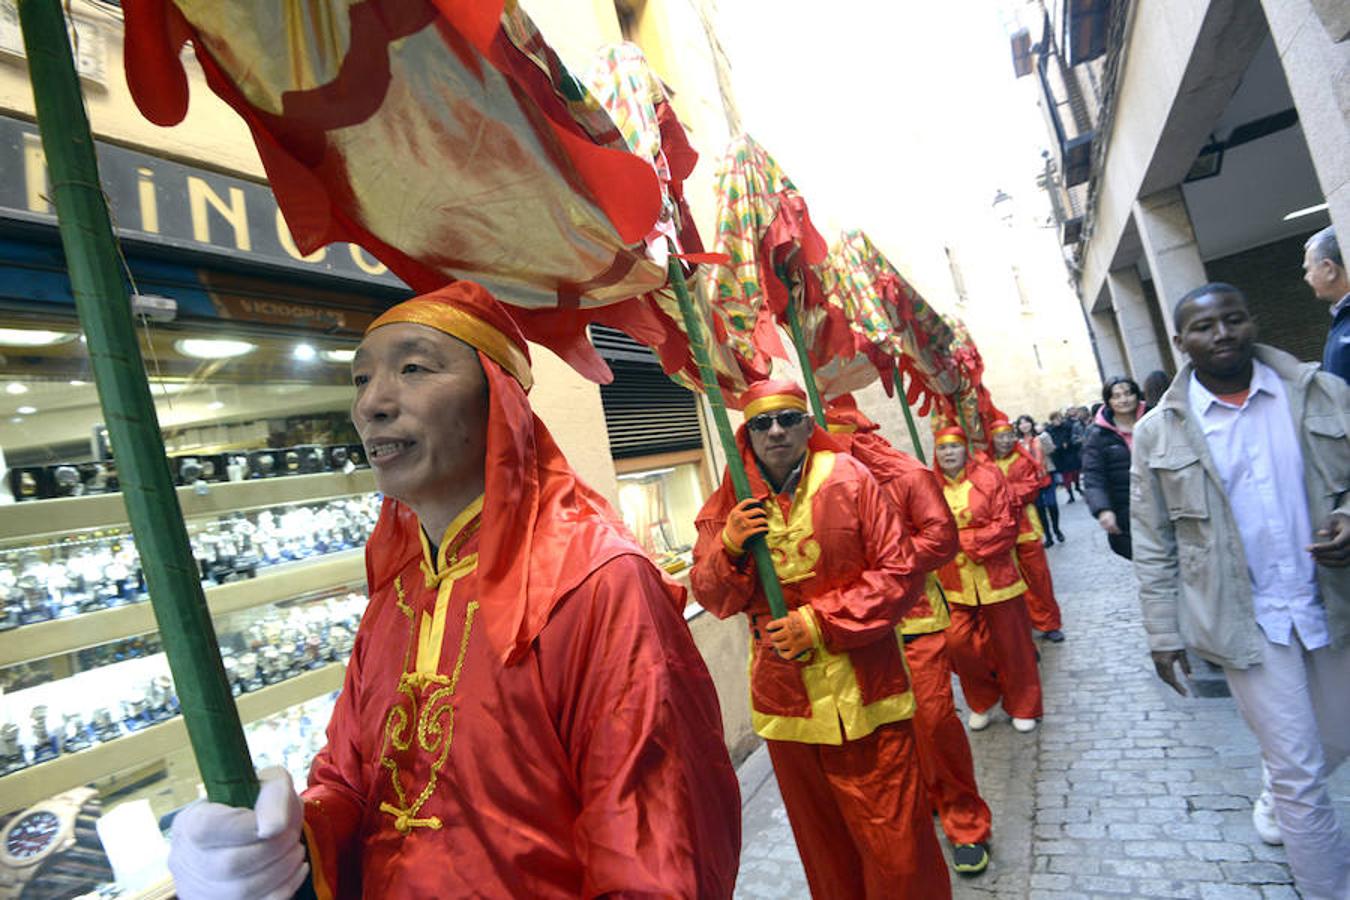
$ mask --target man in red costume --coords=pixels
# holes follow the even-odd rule
[[[1039,517],[1035,514],[1035,499],[1040,490],[1050,484],[1049,474],[1021,447],[1011,424],[1005,419],[995,419],[989,426],[993,460],[1005,477],[1012,498],[1013,514],[1019,523],[1016,551],[1019,568],[1027,584],[1026,601],[1032,626],[1047,640],[1056,643],[1064,641],[1060,609],[1054,594],[1053,582],[1043,541],[1045,537]]]
[[[903,619],[900,627],[916,700],[915,735],[926,790],[938,809],[943,830],[953,847],[953,869],[968,876],[982,872],[988,867],[991,812],[979,792],[970,745],[955,706],[951,684],[952,670],[943,633],[951,620],[934,572],[955,557],[959,549],[957,527],[933,471],[913,457],[898,450],[877,432],[879,426],[859,410],[850,394],[832,399],[826,411],[829,432],[860,462],[868,468],[898,512],[912,542],[916,569],[926,575],[924,592]]]
[[[789,381],[761,381],[741,397],[747,423],[736,434],[755,498],[738,502],[728,477],[700,511],[691,583],[698,601],[721,619],[745,612],[751,632],[750,688],[754,729],[766,740],[813,897],[817,900],[901,897],[950,898],[950,883],[930,818],[932,806],[923,787],[912,723],[915,703],[896,626],[920,593],[923,580],[899,517],[867,470],[812,421],[802,389]],[[751,540],[766,540],[789,613],[772,619],[748,544]]]
[[[210,803],[188,808],[175,825],[171,866],[184,896],[289,897],[308,860],[317,897],[730,897],[737,871],[740,834],[737,780],[725,749],[713,684],[682,619],[683,591],[669,583],[629,537],[604,499],[577,478],[525,397],[532,380],[526,343],[508,315],[480,286],[462,281],[392,308],[370,325],[352,366],[357,395],[351,412],[386,502],[366,554],[370,597],[324,747],[313,764],[302,807],[285,779],[265,779],[256,810],[233,810]]]
[[[967,723],[972,730],[982,730],[990,724],[989,710],[1001,700],[1017,731],[1031,732],[1043,714],[1041,686],[1024,594],[1027,587],[1018,571],[1013,552],[1018,530],[1007,484],[997,467],[969,458],[965,432],[960,427],[949,427],[935,434],[935,464],[943,476],[943,494],[958,524],[961,549],[954,560],[941,568],[938,577],[951,606],[951,624],[946,633],[948,648],[971,712]]]

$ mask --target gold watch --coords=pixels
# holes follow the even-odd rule
[[[95,789],[80,787],[41,801],[15,815],[0,831],[0,900],[40,900],[78,895],[112,879],[113,873],[95,828],[102,809]]]

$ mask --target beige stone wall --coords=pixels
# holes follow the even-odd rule
[[[190,84],[190,104],[186,120],[171,128],[160,128],[144,118],[133,103],[125,79],[122,50],[123,28],[120,11],[88,0],[73,0],[71,7],[83,38],[80,53],[104,73],[101,80],[82,79],[91,128],[97,137],[139,148],[153,154],[260,180],[264,172],[243,120],[210,91],[190,50],[183,56]],[[0,53],[0,111],[29,118],[35,118],[32,93],[23,58]]]
[[[748,650],[748,633],[745,617],[739,615],[727,620],[719,620],[710,613],[701,612],[689,622],[691,632],[712,676],[718,695],[725,740],[734,762],[738,763],[758,745],[760,740],[751,727],[749,699]]]
[[[598,388],[583,378],[552,352],[538,345],[531,345],[530,349],[536,383],[531,392],[531,403],[578,474],[613,503],[617,503],[617,483],[615,469],[607,438],[606,426]]]

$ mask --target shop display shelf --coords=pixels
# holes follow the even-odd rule
[[[32,766],[0,778],[0,813],[21,809],[47,797],[81,785],[90,784],[96,787],[111,774],[166,756],[188,744],[187,732],[181,716],[90,748]],[[246,723],[273,715],[299,703],[341,687],[346,663],[334,662],[236,698],[241,720]]]
[[[67,618],[25,625],[0,634],[0,667],[72,652],[89,647],[156,631],[157,625],[150,602],[145,602],[91,612]],[[269,567],[254,578],[205,588],[205,594],[212,616],[217,617],[251,608],[301,597],[323,590],[362,583],[365,577],[363,549],[354,548],[325,556]]]
[[[213,514],[224,514],[293,503],[320,501],[375,491],[371,469],[357,469],[351,473],[333,472],[209,484],[202,494],[193,485],[176,488],[183,515],[186,519]],[[8,507],[7,515],[0,517],[0,542],[66,535],[83,530],[126,527],[127,516],[120,492],[99,495],[28,501]]]

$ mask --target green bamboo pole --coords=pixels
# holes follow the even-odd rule
[[[216,638],[170,474],[160,430],[142,360],[115,239],[100,184],[92,138],[79,87],[60,0],[19,0],[18,8],[41,134],[68,272],[118,470],[121,489],[194,754],[210,799],[236,806],[252,806],[259,788],[238,714],[225,674]]]
[[[973,443],[975,436],[970,429],[965,416],[961,400],[962,392],[960,391],[953,395],[954,404],[959,424],[966,435],[968,448]]]
[[[786,269],[780,266],[776,268],[777,275],[788,290],[789,296],[787,306],[787,311],[790,334],[802,373],[806,391],[817,423],[822,428],[828,428],[823,405],[810,361],[803,332],[792,294],[793,283],[790,279]]]
[[[920,441],[920,437],[907,395],[901,371],[897,362],[894,368],[894,382],[902,407],[916,457],[921,463],[928,464]]]
[[[669,280],[678,300],[692,352],[699,369],[714,421],[727,462],[728,472],[738,499],[743,500],[753,497],[748,477],[728,418],[722,393],[711,359],[702,322],[694,307],[679,260],[675,257],[673,245],[668,265]],[[761,537],[751,539],[748,548],[752,554],[760,581],[772,615],[776,619],[787,616],[787,608],[768,547]]]

